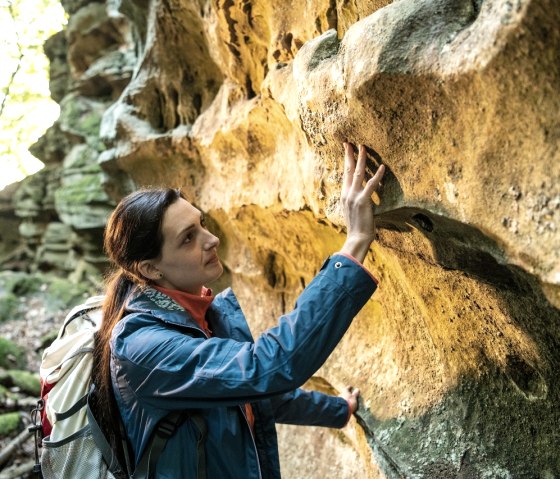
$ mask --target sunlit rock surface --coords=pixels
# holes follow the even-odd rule
[[[380,281],[379,289],[355,321],[347,335],[310,385],[333,392],[350,383],[361,388],[362,402],[356,421],[343,431],[280,428],[283,475],[287,478],[397,477],[440,478],[560,478],[560,389],[557,372],[560,366],[560,10],[554,0],[309,1],[289,4],[263,0],[123,2],[118,6],[130,23],[118,17],[114,3],[104,13],[98,4],[86,5],[80,17],[69,22],[68,56],[77,91],[65,95],[59,128],[73,141],[63,163],[91,165],[94,157],[105,172],[104,191],[115,201],[134,185],[178,185],[209,216],[211,226],[222,238],[221,253],[227,272],[221,285],[232,284],[256,334],[275,323],[275,318],[289,309],[327,255],[337,250],[345,239],[338,204],[342,174],[342,140],[367,145],[371,170],[381,161],[388,169],[377,213],[380,230],[365,264]],[[79,213],[57,192],[54,203],[63,221],[77,227]],[[82,109],[74,122],[63,119],[69,105]],[[90,133],[79,133],[84,126],[98,127],[102,144]],[[71,188],[72,173],[61,171],[62,188]],[[96,200],[83,207],[97,219]],[[75,25],[88,25],[85,34]]]

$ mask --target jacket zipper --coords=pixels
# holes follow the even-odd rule
[[[254,436],[252,431],[248,420],[243,406],[240,405],[239,407],[245,420],[245,422],[249,431],[250,436],[252,440],[253,445],[256,456],[258,471],[258,478],[262,479],[262,473],[261,471],[259,457]]]

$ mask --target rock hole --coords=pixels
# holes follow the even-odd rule
[[[323,32],[322,30],[321,19],[320,17],[316,17],[315,22],[315,27],[319,34],[322,34]]]
[[[202,104],[202,99],[200,94],[198,93],[196,93],[193,97],[193,105],[196,110],[198,115],[200,115]]]
[[[473,14],[474,18],[473,21],[477,18],[480,13],[481,8],[482,4],[482,0],[471,0],[472,4]]]
[[[293,37],[292,33],[288,32],[287,34],[282,37],[281,43],[284,49],[290,52],[291,50],[292,41]]]
[[[165,100],[162,93],[155,87],[152,93],[153,94],[149,97],[149,101],[145,109],[145,114],[144,118],[147,118],[151,126],[155,129],[159,131],[163,131],[165,126],[163,114],[165,106]]]
[[[338,18],[336,0],[330,0],[329,4],[329,8],[327,10],[326,15],[329,29],[337,29]]]
[[[432,220],[426,215],[425,215],[421,213],[417,213],[419,214],[415,214],[412,218],[413,223],[423,230],[428,232],[432,232],[434,228]]]
[[[540,374],[534,367],[517,355],[508,355],[506,359],[507,362],[505,370],[506,374],[520,392],[529,400],[542,399],[546,397],[547,391],[546,383]]]
[[[273,288],[277,285],[277,276],[275,270],[276,256],[274,253],[270,252],[268,255],[264,265],[264,274],[270,287]]]
[[[254,98],[256,95],[256,94],[252,87],[252,82],[249,76],[250,75],[247,75],[245,84],[247,92],[247,98],[250,99]]]

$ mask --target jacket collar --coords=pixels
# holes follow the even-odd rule
[[[194,328],[202,331],[201,329],[188,312],[174,300],[165,294],[153,288],[148,286],[133,292],[127,304],[126,309],[127,313],[136,313],[141,312],[148,313],[165,322],[185,327]]]
[[[170,297],[159,291],[148,286],[134,291],[126,306],[127,313],[149,313],[163,322],[199,331],[205,334],[201,328],[186,310]],[[253,341],[248,325],[236,297],[231,288],[227,289],[217,295],[208,310],[207,317],[210,328],[216,337],[229,338],[241,341]]]

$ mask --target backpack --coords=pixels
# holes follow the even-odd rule
[[[29,429],[35,433],[35,473],[46,479],[66,479],[71,478],[90,479],[147,479],[153,476],[156,463],[168,440],[183,421],[188,417],[193,421],[199,432],[198,445],[198,479],[206,477],[204,443],[206,436],[206,425],[201,416],[190,411],[174,411],[160,421],[135,470],[130,463],[131,449],[121,420],[114,434],[120,441],[120,457],[124,457],[124,465],[118,458],[117,451],[113,450],[97,422],[92,404],[95,394],[95,387],[92,382],[94,336],[101,323],[103,296],[90,297],[85,303],[72,309],[65,319],[56,339],[43,353],[40,369],[41,397],[32,413],[32,425]],[[42,445],[43,451],[39,459],[39,449]]]

